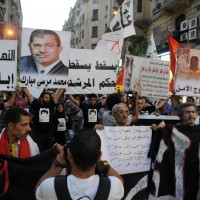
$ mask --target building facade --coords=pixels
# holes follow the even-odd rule
[[[17,63],[19,64],[20,50],[21,44],[21,40],[22,22],[23,18],[22,16],[22,12],[20,0],[0,0],[0,39],[3,40],[17,40],[17,55]],[[17,68],[19,71],[19,65],[18,68]]]
[[[69,18],[65,23],[62,30],[71,31],[72,35],[71,40],[71,46],[72,48],[76,48],[93,49],[96,45],[108,26],[114,15],[114,11],[117,11],[119,7],[122,3],[124,1],[96,0],[77,0],[76,4],[75,4],[74,8],[71,8],[71,10],[69,14]]]
[[[15,39],[19,40],[21,37],[22,20],[22,12],[20,0],[0,0],[0,39]]]
[[[194,48],[199,48],[200,30],[200,4],[199,0],[134,0],[134,24],[137,35],[141,35],[149,39],[152,32],[153,32],[158,53],[160,54],[168,51],[167,34],[171,34],[178,42],[185,43],[192,43]],[[77,0],[76,5],[70,10],[69,19],[65,23],[62,30],[70,31],[72,32],[71,45],[72,48],[76,48],[93,49],[96,45],[108,26],[114,15],[114,12],[118,10],[119,6],[123,3],[123,0]],[[130,44],[125,44],[126,46]]]

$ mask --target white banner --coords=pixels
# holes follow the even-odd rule
[[[115,92],[116,78],[116,73],[118,66],[118,62],[116,54],[113,52],[107,51],[109,52],[103,51],[105,52],[95,50],[75,49],[70,49],[69,73],[68,86],[67,93],[76,94],[74,93],[83,94],[95,93],[98,94],[107,94]]]
[[[15,90],[16,85],[17,69],[17,41],[15,40],[0,40],[0,81],[0,90],[8,91],[12,91]]]
[[[200,97],[200,50],[196,49],[183,49],[179,48],[177,52],[177,62],[175,80],[175,89],[176,95],[191,96],[195,96]]]
[[[153,33],[152,31],[150,39],[148,43],[147,54],[146,52],[147,58],[157,59],[158,58],[157,53],[157,51],[154,38]]]
[[[150,166],[151,160],[147,156],[151,142],[152,132],[150,126],[130,126],[128,127],[106,127],[102,130],[97,130],[102,142],[101,148],[102,152],[102,159],[107,160],[116,171],[120,174],[128,174],[137,172],[141,172],[150,170]]]
[[[119,9],[117,13],[112,20],[109,25],[109,26],[98,43],[95,49],[96,50],[106,50],[113,51],[118,54],[117,55],[119,60],[121,57],[121,52],[124,38],[131,36],[136,34],[134,26],[133,11],[133,0],[125,0],[122,5]]]

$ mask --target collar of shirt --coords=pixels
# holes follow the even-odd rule
[[[50,70],[58,63],[61,61],[59,60],[46,67],[44,67],[40,64],[36,62],[35,63],[37,67],[38,72],[41,72],[43,70],[45,71],[42,73],[42,77],[43,76],[47,75]]]

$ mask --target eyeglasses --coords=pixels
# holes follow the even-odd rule
[[[129,111],[127,110],[125,111],[122,110],[115,112],[120,115],[126,114],[127,116],[129,113]]]

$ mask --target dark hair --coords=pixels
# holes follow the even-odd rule
[[[119,94],[117,93],[111,93],[113,94],[109,94],[106,98],[106,105],[108,109],[108,110],[112,110],[113,106],[116,104],[121,103],[121,99]]]
[[[88,95],[89,100],[91,98],[96,98],[97,100],[97,95],[94,93],[92,93]]]
[[[78,130],[72,139],[69,147],[71,151],[74,162],[82,171],[86,171],[92,167],[94,167],[95,164],[99,158],[101,146],[101,141],[99,136],[96,132],[91,129],[80,129],[82,130]]]
[[[50,112],[48,110],[44,109],[42,111],[41,109],[41,114],[44,113],[48,114]]]
[[[43,98],[46,94],[50,96],[51,99],[51,93],[48,91],[43,91],[40,96],[40,98]]]
[[[56,43],[57,41],[57,44],[58,48],[61,44],[60,38],[57,33],[51,30],[39,29],[37,29],[33,31],[30,36],[30,43],[32,42],[34,37],[39,37],[41,38],[45,36],[43,35],[54,35],[55,37]]]
[[[181,121],[184,113],[184,108],[192,106],[194,107],[196,112],[197,112],[197,108],[194,103],[190,102],[188,102],[180,104],[177,110],[177,114],[179,117]]]
[[[15,125],[21,120],[21,116],[30,116],[30,114],[24,109],[20,107],[14,106],[10,108],[6,111],[5,118],[5,122],[6,128],[9,123],[13,123]]]
[[[191,98],[192,102],[196,102],[195,101],[194,97],[190,96],[188,96],[186,101],[188,101],[189,98],[190,100]]]
[[[93,113],[97,114],[96,113],[96,110],[94,109],[90,109],[90,114]]]

